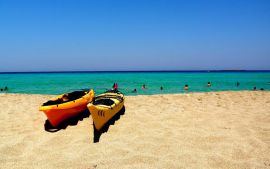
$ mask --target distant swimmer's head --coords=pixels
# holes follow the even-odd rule
[[[187,84],[184,86],[184,90],[188,90],[189,88]]]
[[[4,90],[8,90],[8,88],[9,87],[5,86]]]
[[[265,89],[263,88],[259,89],[262,91]]]
[[[132,92],[136,93],[137,91],[136,87]]]
[[[3,91],[2,87],[0,90],[1,91]]]
[[[161,85],[160,90],[163,90],[163,87]]]
[[[253,90],[257,90],[256,85],[255,87],[254,85]]]
[[[208,82],[207,85],[209,88],[211,86],[211,82]]]
[[[145,84],[143,84],[142,87],[142,89],[147,89]]]

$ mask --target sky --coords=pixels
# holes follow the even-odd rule
[[[270,0],[264,0],[174,0],[54,0],[23,0],[0,0],[0,72],[41,71],[89,71],[154,70],[217,70],[228,69],[263,70],[270,69]]]

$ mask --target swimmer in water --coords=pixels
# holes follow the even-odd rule
[[[213,86],[212,85],[211,82],[208,82],[207,85],[209,87]]]
[[[142,86],[142,89],[147,89],[146,85],[144,83]]]
[[[163,90],[163,87],[161,85],[160,90]]]
[[[118,90],[118,83],[114,83],[112,88],[114,89],[112,90]]]
[[[184,88],[184,90],[188,90],[189,88],[187,84],[186,84]]]
[[[137,93],[137,89],[136,88],[131,92],[136,93]]]

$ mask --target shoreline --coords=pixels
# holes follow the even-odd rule
[[[167,93],[151,94],[146,94],[130,95],[125,95],[123,96],[128,97],[133,96],[131,97],[140,96],[155,96],[162,95],[160,96],[165,95],[178,95],[193,94],[210,93],[225,93],[229,92],[229,93],[233,92],[231,93],[248,92],[270,92],[270,90],[254,90],[256,91],[252,90],[228,90],[224,91],[208,91],[202,92],[200,91],[196,92],[190,91],[192,92],[186,91],[188,92],[174,93]],[[2,94],[11,95],[31,95],[29,96],[33,95],[38,96],[38,95],[43,96],[57,96],[62,94],[64,93],[54,94],[43,94],[27,93],[13,93],[4,92],[0,93],[0,95]]]

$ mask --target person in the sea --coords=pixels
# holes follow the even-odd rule
[[[238,81],[236,84],[237,88],[240,84]]]
[[[207,85],[209,87],[213,86],[212,85],[211,82],[208,82]]]
[[[253,89],[254,91],[257,90],[256,86],[254,86]]]
[[[163,90],[163,86],[162,87],[161,85],[160,90]]]
[[[184,90],[188,90],[189,88],[187,84],[184,86]]]
[[[2,87],[0,90],[1,91],[3,91]]]
[[[131,92],[136,93],[137,91],[137,89],[136,88]]]
[[[114,89],[112,90],[118,90],[118,83],[114,83],[112,88]]]
[[[259,89],[262,91],[265,89],[263,88]]]
[[[144,83],[142,86],[142,89],[147,89],[146,85]]]

